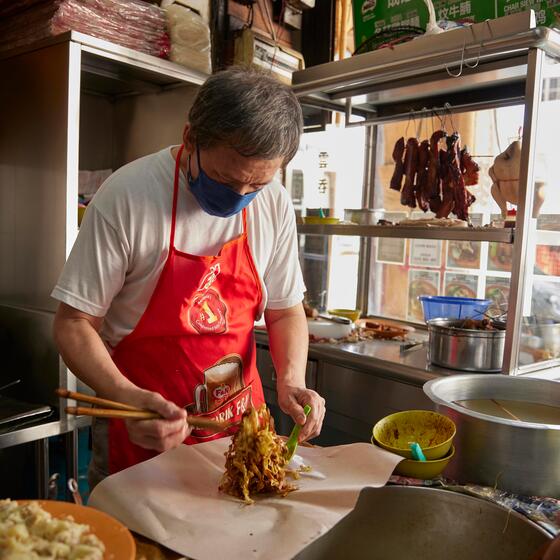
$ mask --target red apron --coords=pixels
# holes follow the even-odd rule
[[[228,431],[217,434],[195,429],[184,443],[192,444],[229,435],[247,408],[261,405],[264,401],[262,386],[256,366],[256,351],[252,327],[262,299],[261,285],[248,243],[246,213],[243,209],[243,233],[225,244],[217,256],[197,256],[177,251],[174,243],[182,145],[177,156],[175,169],[169,254],[149,304],[134,330],[115,347],[112,357],[121,372],[137,386],[158,393],[194,414],[228,422],[232,426]],[[144,449],[130,443],[124,421],[111,419],[109,427],[109,471],[113,473],[155,456],[157,452]]]

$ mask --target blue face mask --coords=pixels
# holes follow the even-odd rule
[[[191,191],[201,207],[205,212],[211,215],[226,218],[231,216],[239,212],[249,205],[257,195],[259,191],[256,191],[243,195],[236,192],[229,186],[218,182],[208,177],[201,167],[200,162],[199,148],[197,147],[198,177],[193,179],[190,172],[190,157],[189,155],[188,176],[188,180]]]

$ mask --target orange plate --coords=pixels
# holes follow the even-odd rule
[[[45,500],[36,500],[42,508],[53,516],[59,518],[71,515],[76,522],[89,525],[92,533],[96,535],[105,545],[105,560],[135,560],[136,546],[133,537],[127,528],[114,518],[105,513],[90,507],[82,506],[68,502]],[[31,500],[15,500],[21,505],[28,504]]]

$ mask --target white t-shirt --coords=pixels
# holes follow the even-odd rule
[[[93,316],[105,317],[101,337],[113,347],[133,330],[146,308],[151,297],[168,255],[175,162],[170,147],[123,166],[106,180],[90,204],[82,222],[79,234],[52,295],[56,299]],[[288,308],[302,301],[305,288],[298,259],[297,236],[294,211],[288,194],[280,183],[272,182],[261,191],[247,209],[249,243],[263,289],[262,310]],[[216,255],[224,244],[242,232],[242,213],[227,218],[214,217],[203,211],[190,191],[185,176],[181,172],[175,238],[175,246],[180,251],[197,255]]]

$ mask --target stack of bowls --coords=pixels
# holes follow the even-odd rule
[[[372,443],[405,458],[396,466],[395,473],[403,476],[421,479],[433,479],[443,472],[453,457],[455,452],[452,442],[456,432],[456,428],[454,422],[446,416],[432,411],[422,410],[412,410],[395,413],[384,418],[374,426],[372,436]],[[426,461],[413,460],[410,446],[412,442],[418,443],[426,457]]]

